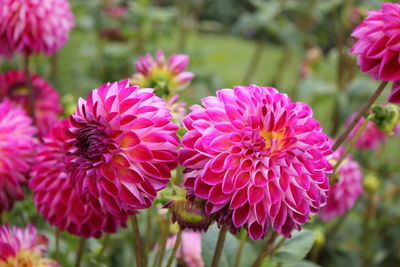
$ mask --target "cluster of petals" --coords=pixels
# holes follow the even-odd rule
[[[339,176],[338,177],[337,182],[331,189],[329,193],[327,204],[321,209],[319,213],[323,221],[328,221],[336,217],[343,215],[354,206],[357,200],[363,191],[362,180],[362,173],[359,164],[348,154],[340,165],[335,175]],[[335,161],[339,160],[342,156],[345,148],[341,147],[335,151],[331,160]]]
[[[140,59],[134,62],[136,73],[131,77],[130,82],[133,85],[137,85],[142,88],[155,88],[157,93],[163,96],[165,95],[172,96],[176,91],[184,89],[194,77],[194,73],[185,71],[185,70],[189,62],[189,56],[182,54],[175,54],[170,57],[168,62],[162,50],[158,50],[154,59],[150,54],[138,57]]]
[[[68,119],[65,119],[55,126],[48,135],[43,138],[43,142],[38,147],[38,151],[35,158],[35,163],[32,169],[29,185],[34,194],[34,202],[39,213],[43,214],[45,218],[50,224],[55,226],[62,231],[66,230],[72,234],[87,238],[92,237],[99,238],[103,232],[112,233],[116,232],[119,226],[126,226],[127,217],[118,218],[107,211],[91,205],[90,202],[83,202],[74,185],[73,181],[66,168],[66,154],[64,148],[64,143],[68,138],[65,133],[64,129],[71,126]]]
[[[191,112],[183,120],[184,126],[188,131],[182,139],[183,148],[179,151],[179,161],[185,168],[185,185],[189,190],[189,194],[206,200],[205,209],[208,214],[214,214],[218,222],[228,224],[232,233],[244,226],[253,240],[262,239],[271,227],[276,231],[288,237],[293,229],[299,229],[309,218],[310,213],[315,213],[326,203],[329,187],[328,175],[332,172],[332,166],[328,161],[332,153],[328,141],[328,137],[323,133],[319,123],[312,116],[312,110],[307,104],[292,102],[288,96],[280,93],[274,88],[251,85],[250,87],[239,86],[232,89],[219,90],[216,97],[212,96],[201,99],[203,106],[197,105],[191,106]]]
[[[380,9],[370,11],[362,23],[353,31],[352,36],[358,39],[352,48],[351,52],[358,55],[358,63],[362,71],[369,74],[373,79],[385,81],[400,81],[400,4],[392,3],[384,3]],[[389,97],[389,101],[395,103],[400,103],[400,89],[398,85],[393,87],[392,91]]]
[[[47,267],[58,267],[59,265],[52,260],[43,257],[45,252],[46,252],[48,241],[45,236],[37,233],[36,229],[33,225],[29,225],[24,229],[13,226],[3,225],[5,226],[0,226],[0,267],[17,267],[24,266]]]
[[[21,187],[26,181],[26,176],[30,169],[32,162],[34,153],[35,145],[34,135],[36,134],[36,130],[32,125],[32,121],[25,113],[22,109],[15,107],[8,101],[0,102],[0,215],[3,211],[11,209],[15,201],[23,199],[23,191]]]
[[[156,96],[152,89],[129,86],[129,80],[112,83],[108,83],[92,91],[86,99],[79,99],[77,111],[69,117],[70,123],[62,130],[68,135],[63,145],[67,155],[66,167],[74,185],[84,203],[88,203],[96,209],[109,212],[118,218],[123,218],[139,209],[150,207],[158,191],[164,188],[169,183],[171,172],[177,165],[177,150],[179,143],[176,133],[178,127],[171,122],[172,117],[170,111],[165,105],[165,101]]]
[[[36,74],[32,74],[31,76],[33,91],[34,89],[36,123],[41,135],[45,135],[58,120],[58,116],[62,113],[62,109],[59,98],[58,92],[46,81]],[[20,106],[29,113],[28,94],[29,88],[26,79],[25,72],[21,71],[12,70],[0,75],[0,99],[8,98],[13,104]]]
[[[0,44],[0,55],[11,56],[16,52],[18,52],[28,56],[33,53],[43,53],[48,55],[53,53],[63,46],[68,39],[69,32],[73,26],[73,16],[70,10],[70,6],[67,0],[2,0],[0,7]]]
[[[355,144],[355,147],[359,149],[363,149],[368,150],[377,148],[379,145],[385,142],[387,138],[387,134],[386,134],[379,130],[375,123],[371,121],[369,121],[365,127],[365,128],[359,137]],[[358,131],[361,126],[362,126],[366,119],[362,117],[349,135],[348,140],[352,140]],[[355,115],[356,114],[352,114],[346,122],[346,125],[349,125],[353,119]]]
[[[202,257],[202,237],[201,233],[197,232],[189,231],[184,231],[181,238],[181,242],[176,253],[176,258],[178,262],[183,266],[192,267],[205,267],[204,261]],[[176,240],[177,235],[172,235],[167,241],[166,248],[171,249],[174,247]]]

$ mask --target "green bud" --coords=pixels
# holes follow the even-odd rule
[[[374,192],[378,190],[380,186],[380,182],[378,178],[373,174],[370,173],[366,175],[365,176],[363,180],[363,185],[366,190],[372,192]]]
[[[369,119],[375,123],[377,127],[380,131],[389,135],[393,135],[394,133],[393,131],[397,124],[398,124],[400,117],[400,112],[399,108],[395,105],[391,104],[387,104],[389,105],[381,106],[375,105],[371,108],[372,112],[368,116]]]

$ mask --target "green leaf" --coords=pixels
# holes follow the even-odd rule
[[[297,263],[303,259],[308,253],[311,249],[314,242],[315,236],[314,232],[304,229],[302,231],[293,233],[293,238],[286,240],[282,247],[269,259],[269,261],[287,263]]]

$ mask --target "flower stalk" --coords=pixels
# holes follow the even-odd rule
[[[183,232],[181,228],[180,228],[178,233],[176,239],[173,249],[167,263],[166,267],[171,267],[172,264],[176,256],[177,251],[181,243],[182,236],[182,232]]]
[[[131,221],[133,234],[134,250],[134,251],[136,262],[137,267],[143,267],[143,254],[141,248],[141,244],[140,235],[137,217],[135,213],[134,215],[131,216]]]
[[[81,238],[77,249],[76,256],[75,267],[80,267],[84,251],[86,240],[85,238]]]
[[[213,257],[211,267],[218,267],[221,256],[223,250],[225,239],[227,232],[228,228],[226,225],[222,225],[222,226],[220,229],[220,230],[216,246]]]
[[[270,234],[265,243],[265,244],[256,260],[255,260],[251,266],[252,267],[257,267],[261,266],[261,265],[264,260],[269,254],[272,246],[278,236],[278,233],[276,232],[272,232],[271,236]]]
[[[234,267],[239,267],[240,265],[241,256],[243,252],[244,246],[247,239],[247,231],[244,229],[243,229],[240,236],[240,242],[239,247],[236,254],[235,262]]]
[[[382,81],[374,93],[369,99],[365,105],[360,109],[352,121],[349,125],[343,132],[336,141],[332,148],[334,152],[345,140],[362,117],[368,110],[377,99],[383,91],[385,88],[388,82],[386,81]]]

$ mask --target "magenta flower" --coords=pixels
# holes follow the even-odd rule
[[[202,241],[201,237],[202,237],[201,233],[197,232],[188,231],[184,231],[182,234],[181,243],[177,251],[176,256],[177,260],[182,266],[193,267],[204,267],[204,262],[202,256]],[[166,248],[171,250],[174,246],[176,241],[176,234],[167,240]]]
[[[31,173],[31,178],[28,185],[34,194],[34,201],[37,207],[39,213],[43,214],[45,218],[51,225],[55,225],[62,231],[66,230],[72,234],[88,238],[93,237],[99,238],[103,232],[112,233],[116,232],[119,226],[126,226],[127,217],[117,217],[103,209],[93,206],[91,201],[83,202],[79,194],[74,186],[74,182],[66,169],[66,154],[63,147],[65,141],[70,138],[65,133],[64,129],[71,127],[69,119],[65,119],[54,127],[49,135],[43,138],[43,143],[39,145],[38,151],[36,155],[36,162]]]
[[[241,86],[217,91],[217,97],[207,97],[202,99],[203,106],[195,105],[191,107],[191,111],[183,122],[187,131],[182,140],[183,147],[179,153],[179,161],[185,168],[185,186],[192,192],[188,193],[208,201],[205,206],[207,213],[216,215],[219,222],[229,224],[233,233],[244,226],[253,240],[262,239],[268,231],[270,224],[275,231],[289,237],[293,228],[299,229],[309,218],[309,213],[316,213],[326,202],[329,186],[328,175],[333,170],[328,160],[331,152],[327,137],[316,120],[312,118],[312,109],[304,103],[294,103],[285,95],[272,88],[252,85],[248,87]]]
[[[350,210],[352,208],[363,191],[362,182],[362,173],[359,165],[356,161],[355,162],[349,154],[343,161],[337,171],[338,180],[335,184],[331,189],[329,193],[327,204],[321,209],[320,214],[322,220],[327,221],[331,220],[335,217],[344,215],[346,211]],[[340,147],[333,155],[332,159],[334,162],[340,159],[344,152],[344,148]]]
[[[135,68],[137,72],[131,77],[130,82],[131,85],[137,85],[142,88],[155,88],[157,95],[164,96],[172,96],[178,91],[184,89],[194,77],[193,73],[184,71],[189,63],[189,58],[187,55],[181,54],[172,55],[168,61],[168,63],[162,50],[158,50],[154,59],[149,53],[144,56],[140,56],[138,60],[134,62]]]
[[[366,126],[364,130],[355,144],[356,148],[368,150],[369,149],[374,149],[386,141],[387,137],[387,135],[379,130],[374,122],[370,121],[369,121]],[[353,139],[358,130],[365,121],[366,120],[363,116],[360,120],[349,135],[348,138],[349,140]],[[350,124],[353,119],[355,115],[356,114],[352,114],[346,122],[346,125]]]
[[[156,96],[153,92],[154,89],[141,89],[136,86],[128,86],[128,80],[104,85],[90,93],[87,100],[79,99],[78,104],[78,109],[70,118],[71,126],[64,129],[68,136],[65,142],[65,148],[67,152],[67,170],[70,174],[74,185],[84,202],[90,201],[92,206],[99,210],[110,212],[119,218],[135,212],[135,210],[150,207],[158,191],[165,187],[171,176],[171,171],[177,167],[177,149],[179,142],[176,133],[178,127],[171,122],[171,114],[169,109],[165,107],[165,101]]]
[[[61,48],[68,39],[69,32],[73,26],[73,18],[68,1],[64,0],[49,0],[45,1],[33,0],[2,0],[0,7],[0,44],[0,55],[11,57],[13,53],[18,52],[28,56],[33,53],[42,53],[49,55]]]
[[[358,39],[352,48],[351,53],[358,55],[358,64],[360,65],[362,72],[370,74],[373,79],[385,81],[400,81],[400,63],[398,59],[400,56],[400,47],[399,43],[400,37],[400,4],[390,3],[384,3],[380,10],[373,10],[369,12],[367,18],[353,31],[352,36]],[[398,91],[398,87],[394,87],[389,102],[400,103],[400,99]]]
[[[28,116],[26,116],[24,111],[11,105],[8,101],[0,103],[0,136],[0,214],[4,211],[11,209],[15,201],[23,199],[23,192],[20,186],[26,182],[26,176],[30,169],[33,159],[35,144],[34,136],[36,133],[36,129],[31,125],[32,121]]]
[[[62,109],[59,98],[58,92],[46,81],[36,74],[31,75],[33,90],[34,88],[35,106],[35,113],[40,134],[43,135],[49,132],[50,128],[56,124],[58,120],[58,116],[62,113]],[[0,74],[0,99],[8,98],[12,103],[25,109],[27,113],[29,112],[28,95],[28,86],[26,80],[25,72],[12,70],[2,74]]]
[[[24,266],[47,267],[58,267],[59,265],[52,260],[44,258],[44,255],[48,242],[47,238],[43,235],[37,234],[36,229],[33,225],[28,225],[26,229],[21,229],[17,227],[5,225],[6,226],[0,226],[0,267],[17,267]]]

